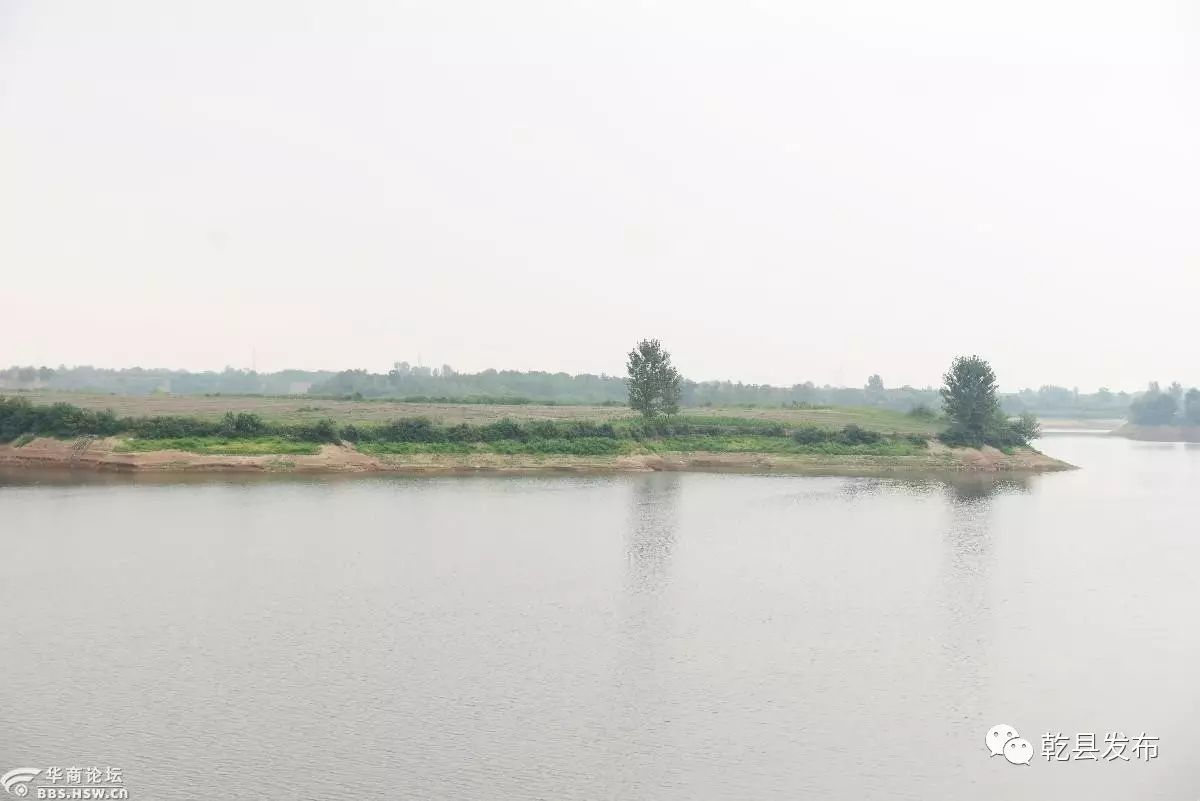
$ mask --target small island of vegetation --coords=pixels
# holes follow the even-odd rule
[[[766,409],[681,408],[683,380],[659,340],[643,340],[627,355],[626,405],[549,407],[530,404],[422,404],[422,414],[381,416],[410,404],[347,400],[295,407],[281,414],[276,398],[224,397],[190,414],[126,414],[65,400],[38,404],[19,394],[0,400],[0,461],[12,464],[61,464],[117,469],[216,469],[445,471],[551,469],[825,469],[841,471],[995,469],[1057,469],[1065,466],[1027,447],[1039,430],[1031,414],[1012,419],[1001,410],[992,368],[976,356],[955,359],[940,391],[943,415],[919,403],[905,412],[869,407],[820,407],[796,404]],[[105,399],[86,398],[90,405]]]
[[[1166,390],[1162,390],[1158,382],[1151,382],[1145,392],[1135,398],[1129,406],[1127,423],[1114,431],[1115,435],[1138,440],[1200,442],[1200,389],[1192,388],[1185,392],[1183,386],[1177,382],[1172,383]]]

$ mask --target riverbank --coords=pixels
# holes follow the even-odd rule
[[[1081,433],[1086,434],[1109,433],[1125,424],[1125,420],[1120,418],[1076,418],[1040,417],[1039,422],[1044,433]]]
[[[1110,432],[1110,435],[1135,440],[1157,442],[1200,442],[1200,427],[1160,426],[1147,426],[1131,424],[1125,424]]]
[[[949,448],[936,441],[909,455],[849,455],[737,452],[673,451],[597,455],[470,453],[367,454],[348,444],[323,444],[310,454],[205,454],[179,450],[127,451],[122,438],[112,437],[74,441],[39,436],[22,444],[0,444],[0,465],[102,471],[340,473],[449,474],[565,472],[737,471],[772,471],[798,473],[883,474],[894,472],[1041,472],[1072,469],[1070,465],[1025,447],[1007,454],[993,448]]]

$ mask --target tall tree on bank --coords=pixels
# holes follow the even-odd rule
[[[943,376],[945,384],[940,391],[943,401],[943,408],[951,424],[950,431],[955,438],[968,443],[984,443],[994,429],[997,419],[1001,417],[997,395],[997,384],[995,374],[988,362],[978,356],[955,357],[950,370]]]
[[[627,381],[630,407],[649,419],[661,414],[670,415],[677,413],[679,408],[681,376],[672,365],[670,354],[663,349],[658,339],[640,341],[634,350],[630,351],[627,364],[628,376]]]

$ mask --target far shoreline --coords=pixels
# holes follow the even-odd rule
[[[1134,440],[1151,442],[1200,443],[1200,427],[1190,426],[1151,426],[1128,423],[1108,432],[1113,436]]]

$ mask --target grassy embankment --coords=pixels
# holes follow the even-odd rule
[[[275,454],[316,454],[323,444],[343,443],[370,455],[471,454],[605,456],[691,452],[789,454],[844,456],[906,456],[922,453],[940,425],[934,420],[875,409],[695,409],[666,421],[647,423],[625,409],[609,407],[484,406],[476,404],[410,404],[270,398],[127,397],[47,393],[58,405],[31,405],[26,398],[6,401],[0,409],[0,441],[35,435],[71,438],[86,436],[119,437],[118,452],[185,451],[202,454],[262,455]]]
[[[117,417],[191,417],[216,421],[229,412],[255,413],[270,422],[286,424],[315,423],[329,417],[341,424],[387,423],[398,418],[427,417],[443,424],[483,424],[507,418],[515,420],[589,420],[599,422],[629,419],[634,415],[625,406],[520,403],[516,404],[485,404],[472,401],[411,402],[389,399],[352,400],[302,396],[208,395],[118,395],[102,393],[37,390],[9,394],[9,398],[24,398],[36,406],[64,402],[91,411],[111,410]],[[688,407],[685,415],[705,418],[712,422],[731,417],[779,422],[788,425],[812,424],[834,429],[851,423],[875,430],[895,430],[901,433],[936,433],[940,428],[937,422],[875,408],[849,407],[732,406],[728,407]]]
[[[256,437],[240,439],[225,437],[134,438],[123,441],[113,449],[118,453],[147,452],[175,450],[208,455],[313,455],[319,453],[321,444],[286,439],[277,436],[269,437]]]
[[[790,426],[775,421],[723,415],[681,415],[668,420],[650,422],[629,418],[598,425],[584,422],[511,421],[474,427],[433,425],[416,431],[397,430],[411,425],[381,427],[356,441],[358,450],[372,455],[497,453],[507,455],[531,454],[589,456],[678,453],[683,452],[857,455],[913,455],[925,450],[928,435],[915,433],[879,432],[850,424],[839,429],[825,425],[803,424]]]

